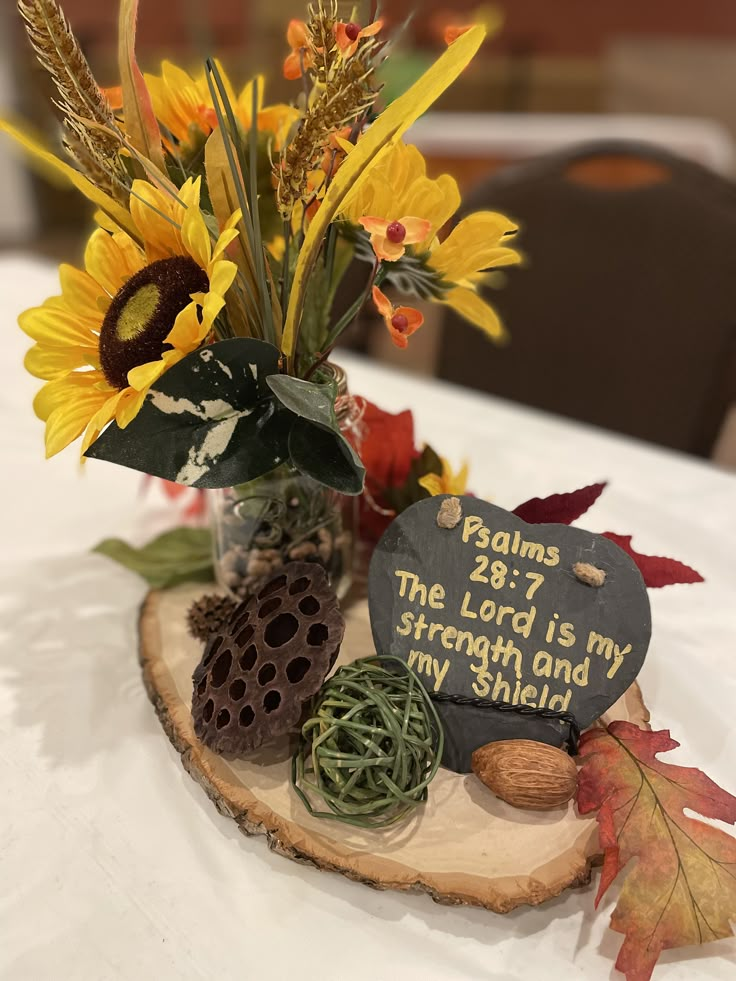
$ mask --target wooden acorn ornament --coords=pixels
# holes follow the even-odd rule
[[[572,758],[564,750],[533,740],[520,739],[497,741],[478,748],[472,755],[472,768],[476,775],[496,796],[515,807],[533,810],[547,810],[564,805],[575,795],[577,788],[577,768]]]
[[[210,637],[201,660],[193,675],[192,713],[197,737],[216,753],[239,755],[252,751],[293,728],[300,720],[304,703],[317,693],[336,660],[344,634],[344,620],[323,568],[315,563],[294,563],[287,564],[276,576],[265,582],[251,598],[237,607],[225,627]]]

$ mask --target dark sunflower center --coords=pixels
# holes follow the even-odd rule
[[[191,294],[207,291],[209,286],[207,275],[195,261],[188,257],[175,257],[154,262],[132,277],[115,296],[103,322],[100,335],[100,363],[106,379],[115,388],[122,389],[128,386],[127,374],[130,370],[140,365],[159,359],[164,351],[171,348],[164,342],[178,315],[191,301]]]

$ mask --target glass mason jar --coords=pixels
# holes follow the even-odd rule
[[[353,580],[355,541],[358,524],[358,498],[343,495],[321,484],[286,463],[273,471],[245,484],[232,488],[210,492],[210,510],[213,532],[214,565],[217,582],[237,598],[247,598],[254,584],[274,573],[289,561],[318,562],[326,571],[338,598],[346,596]],[[338,385],[336,412],[341,430],[356,450],[360,450],[361,412],[356,402],[348,395],[346,375],[340,367],[328,365]]]

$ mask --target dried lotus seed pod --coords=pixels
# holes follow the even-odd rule
[[[252,751],[293,728],[300,720],[303,704],[318,691],[337,658],[344,633],[344,621],[335,595],[321,566],[314,563],[293,562],[286,565],[276,576],[260,584],[254,596],[237,607],[225,627],[210,637],[202,659],[193,676],[192,713],[198,738],[214,752],[239,755]]]

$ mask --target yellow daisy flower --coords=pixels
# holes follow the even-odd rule
[[[145,74],[145,81],[150,93],[155,114],[160,123],[182,144],[189,144],[191,140],[190,127],[195,126],[206,138],[218,124],[205,70],[194,79],[185,71],[169,61],[163,61],[160,75]],[[275,151],[280,150],[295,120],[299,118],[299,111],[286,104],[263,107],[265,80],[262,75],[249,83],[237,95],[223,67],[217,62],[218,67],[227,95],[236,117],[246,131],[250,129],[252,123],[253,87],[256,80],[258,84],[258,130],[273,133]]]
[[[446,459],[440,457],[443,470],[442,475],[428,474],[420,478],[418,482],[433,497],[442,494],[461,496],[466,493],[468,477],[468,465],[466,461],[456,475]]]
[[[450,175],[443,175],[435,180],[427,176],[425,159],[416,147],[399,141],[355,188],[347,197],[342,208],[342,217],[358,225],[363,216],[393,221],[400,215],[409,215],[429,221],[430,230],[421,243],[417,244],[417,251],[426,251],[440,230],[459,208],[461,199],[457,183]],[[349,150],[351,145],[342,140],[340,146]]]
[[[477,287],[485,281],[487,271],[521,262],[520,254],[505,244],[518,230],[514,223],[501,214],[490,212],[477,212],[462,220],[445,240],[433,248],[429,262],[430,267],[440,273],[444,281],[453,285],[439,301],[453,308],[462,316],[497,341],[504,337],[505,330],[496,312],[477,292]]]
[[[461,200],[456,180],[447,174],[435,180],[427,177],[425,160],[416,147],[398,142],[347,197],[342,210],[342,217],[356,224],[365,224],[366,219],[393,222],[401,213],[429,221],[430,231],[415,247],[416,253],[431,252],[428,265],[439,274],[448,289],[437,301],[450,306],[494,340],[503,339],[505,331],[495,310],[476,292],[490,270],[520,262],[522,257],[506,244],[518,228],[503,215],[489,212],[476,213],[461,221],[445,241],[441,243],[438,236],[442,228],[458,210]],[[351,146],[342,141],[340,145],[349,151]]]
[[[92,234],[86,249],[84,270],[67,265],[60,266],[61,295],[20,315],[19,326],[36,342],[24,359],[27,371],[46,382],[34,399],[34,411],[46,424],[46,454],[50,458],[83,434],[82,455],[113,418],[122,429],[137,415],[152,384],[168,369],[204,343],[225,303],[224,298],[236,275],[237,265],[223,257],[226,249],[236,236],[240,213],[233,214],[214,247],[199,205],[201,180],[188,180],[179,191],[179,202],[145,181],[134,181],[130,203],[131,215],[146,250],[141,249],[125,232],[99,229]]]

